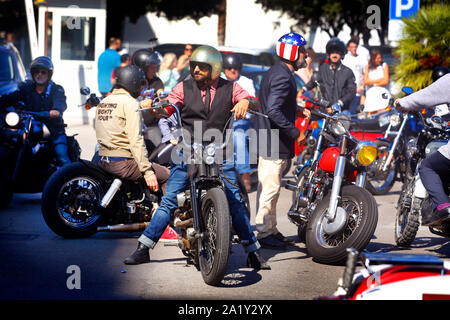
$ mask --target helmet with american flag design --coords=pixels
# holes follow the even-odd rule
[[[307,43],[303,36],[297,33],[289,33],[282,36],[278,41],[276,47],[276,52],[278,56],[286,60],[292,61],[296,61],[299,57],[299,52],[298,48],[305,45]]]

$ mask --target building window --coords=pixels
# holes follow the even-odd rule
[[[95,57],[95,18],[91,17],[82,17],[64,16],[60,18],[62,23],[61,34],[61,60],[71,60],[94,61]]]

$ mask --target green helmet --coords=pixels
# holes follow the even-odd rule
[[[214,80],[219,77],[222,70],[222,55],[218,50],[211,46],[204,45],[195,49],[190,58],[191,63],[195,62],[204,63],[208,64],[211,68],[211,79]],[[191,74],[194,70],[191,67]]]

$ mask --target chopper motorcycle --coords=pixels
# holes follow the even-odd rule
[[[227,178],[220,155],[224,156],[224,149],[234,150],[233,145],[229,143],[232,136],[233,115],[228,121],[219,137],[215,136],[214,141],[198,143],[187,140],[182,127],[180,112],[176,105],[167,103],[152,108],[170,107],[175,110],[178,130],[173,134],[179,141],[172,157],[186,166],[190,187],[177,195],[178,208],[174,211],[172,224],[179,232],[178,246],[182,252],[196,267],[201,273],[206,284],[215,286],[221,282],[227,269],[229,256],[231,251],[232,237],[231,214],[225,190],[225,180],[232,184],[234,184]],[[225,137],[225,143],[220,139]],[[261,114],[248,110],[255,114]]]
[[[14,193],[37,193],[42,191],[46,182],[53,173],[60,167],[53,149],[49,129],[41,122],[49,117],[48,112],[35,112],[25,110],[23,103],[19,102],[16,106],[7,108],[0,116],[0,209],[4,209],[8,207]],[[67,136],[68,155],[72,162],[78,161],[81,150],[79,145],[74,136]]]
[[[296,180],[287,182],[285,187],[294,192],[294,202],[288,214],[289,219],[298,226],[298,236],[301,241],[305,241],[308,252],[316,262],[327,264],[338,264],[344,262],[346,257],[346,248],[354,247],[360,250],[367,246],[374,233],[378,219],[378,209],[374,198],[364,187],[367,167],[375,160],[378,152],[375,143],[368,141],[360,141],[351,135],[338,115],[328,115],[316,109],[311,109],[311,115],[324,120],[317,142],[313,157],[302,166],[297,168],[294,173]]]
[[[412,173],[405,182],[397,204],[397,208],[395,226],[395,240],[397,245],[401,247],[409,247],[414,240],[421,222],[422,217],[431,215],[433,210],[427,191],[421,181],[418,169],[422,161],[429,155],[436,151],[442,146],[448,143],[450,136],[450,125],[440,117],[436,116],[424,119],[419,112],[415,115],[420,118],[424,127],[419,133],[417,137],[410,140],[407,145],[408,165]],[[444,221],[443,223],[433,226],[429,226],[430,232],[437,235],[450,238],[450,222]],[[447,177],[443,177],[444,189],[450,196],[450,181]]]
[[[52,231],[65,238],[81,238],[88,237],[99,231],[136,231],[145,229],[148,225],[152,215],[158,206],[162,195],[161,191],[151,192],[143,178],[138,181],[122,180],[99,167],[97,163],[100,157],[94,154],[92,161],[80,159],[79,162],[68,165],[52,175],[46,184],[42,196],[41,210],[45,221]],[[89,96],[84,105],[87,110],[100,104],[100,100],[94,93],[90,94],[89,88],[84,87],[79,91],[84,95]],[[149,157],[150,161],[156,161],[159,155],[164,158],[170,157],[171,147],[154,153]]]

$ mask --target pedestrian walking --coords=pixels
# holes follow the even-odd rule
[[[98,63],[98,87],[101,94],[105,96],[111,91],[112,87],[111,81],[111,77],[113,70],[121,64],[120,55],[117,51],[120,45],[116,38],[112,37],[109,41],[109,47],[99,56]]]

